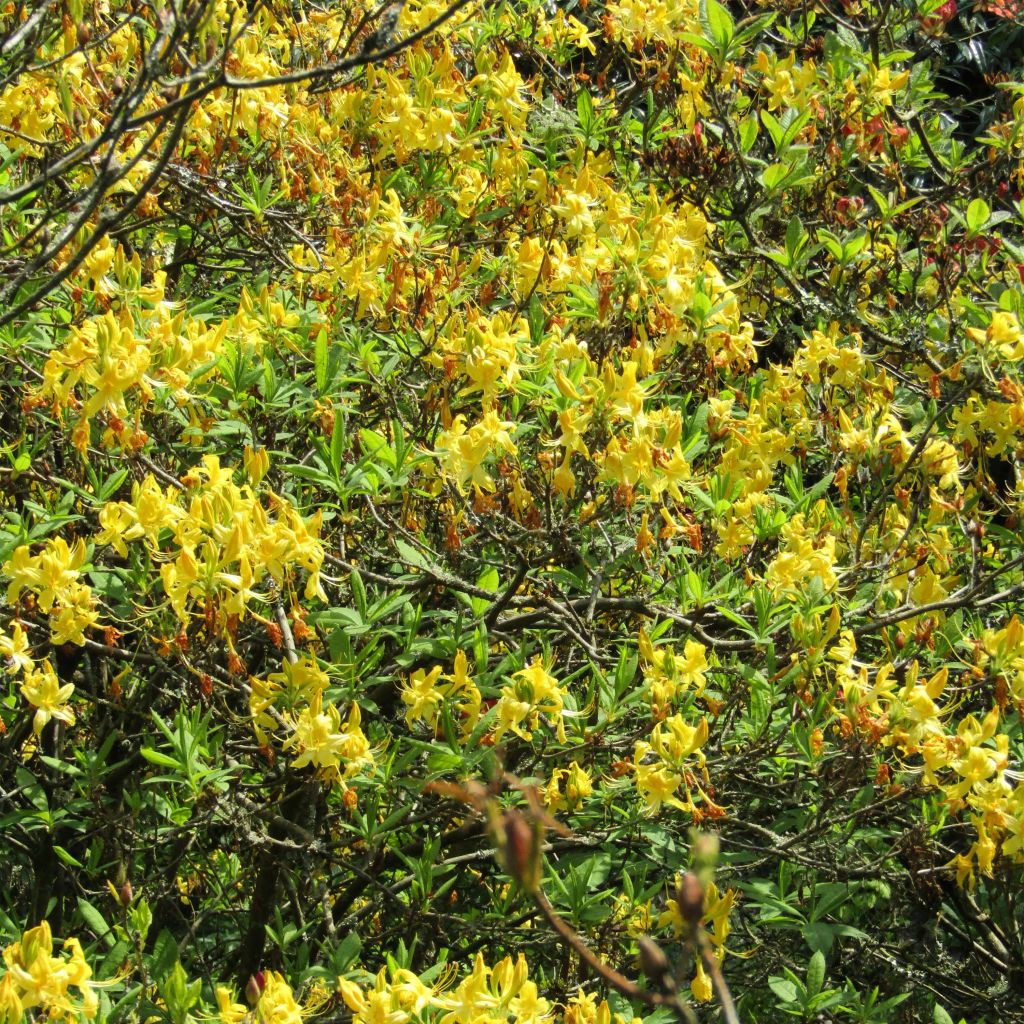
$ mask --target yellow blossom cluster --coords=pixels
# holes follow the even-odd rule
[[[244,1021],[250,1021],[254,1024],[300,1024],[318,1009],[319,999],[312,1004],[300,1005],[296,999],[293,989],[282,975],[275,971],[261,971],[257,985],[258,997],[251,1012],[245,1005],[234,1002],[231,990],[224,986],[217,986],[215,994],[218,1007],[217,1017],[224,1024],[240,1024]]]
[[[885,11],[871,40],[826,29],[828,4],[801,15],[774,1],[762,24],[692,0],[613,0],[568,14],[544,4],[467,6],[419,41],[317,82],[315,69],[373,49],[376,15],[362,2],[308,6],[297,21],[280,5],[214,0],[196,54],[160,58],[161,89],[132,97],[132,118],[157,125],[176,75],[201,86],[213,53],[215,82],[291,78],[258,88],[203,88],[170,162],[141,159],[144,132],[113,133],[106,154],[131,170],[112,189],[130,195],[158,167],[127,227],[100,241],[13,335],[29,413],[46,408],[83,459],[74,485],[88,533],[5,548],[11,618],[0,638],[22,731],[93,716],[28,640],[41,613],[53,644],[81,644],[101,622],[102,577],[134,580],[136,672],[192,637],[212,672],[224,654],[247,717],[216,693],[201,710],[239,761],[259,744],[251,786],[276,759],[333,787],[319,819],[339,855],[313,881],[335,883],[369,851],[376,884],[398,904],[466,899],[462,854],[446,858],[438,887],[384,877],[406,862],[402,817],[381,750],[425,747],[422,735],[462,747],[427,761],[484,773],[495,743],[509,746],[509,766],[533,763],[544,807],[589,828],[623,812],[665,832],[721,818],[746,795],[742,755],[812,767],[799,786],[841,802],[863,782],[824,769],[826,737],[875,752],[885,770],[920,779],[948,814],[970,823],[970,848],[945,866],[964,885],[1024,860],[1024,787],[1015,768],[1024,694],[1024,625],[1001,610],[1019,597],[1019,562],[1002,561],[1023,516],[1024,331],[1006,209],[967,234],[927,181],[952,175],[966,187],[1005,175],[1004,207],[1024,172],[971,164],[969,143],[931,131],[928,67],[902,71],[903,52],[880,59]],[[104,137],[114,89],[142,68],[144,40],[163,31],[146,8],[93,44],[69,22],[38,49],[38,67],[0,86],[4,189],[48,154]],[[561,1008],[543,997],[522,956],[489,966],[480,954],[467,974],[389,966],[336,984],[355,1024],[627,1024],[582,989]],[[75,939],[56,957],[45,923],[4,951],[0,1023],[96,1015],[89,970]],[[370,583],[326,643],[351,673],[343,698],[317,645],[331,630],[288,635],[286,605],[300,624],[299,599],[328,603],[327,546],[337,541]],[[277,972],[264,972],[240,1006],[226,987],[215,990],[221,1024],[303,1024],[317,1008]],[[235,466],[210,453],[182,477],[176,440],[212,453],[239,429],[292,449],[294,481],[260,447]],[[601,940],[609,960],[652,925],[651,896],[625,886]],[[11,524],[54,484],[36,446],[28,471],[11,444]],[[703,922],[715,958],[724,963],[737,893],[706,886]],[[124,196],[108,193],[89,222],[68,233],[47,269],[66,270]],[[97,510],[86,500],[119,451],[140,469]],[[398,38],[444,14],[445,0],[410,0],[395,6]],[[471,586],[502,541],[520,547],[522,575]],[[777,851],[806,868],[834,832],[826,821]],[[752,800],[763,839],[805,814]],[[53,180],[70,195],[100,182],[96,158]],[[243,878],[249,835],[208,876]],[[402,678],[395,670],[424,642],[421,624],[438,633],[432,654]],[[685,940],[690,926],[672,898],[656,924]],[[471,897],[486,931],[498,894],[487,879]],[[177,879],[198,910],[206,877],[193,863]],[[1011,481],[1001,495],[986,487],[985,461],[1000,459]],[[697,956],[690,991],[700,1001],[713,997],[706,963]],[[334,935],[327,890],[320,908],[299,924]],[[374,808],[351,829],[357,776]],[[997,288],[982,261],[997,253],[1007,235]],[[119,675],[96,706],[120,711]],[[465,836],[459,808],[438,842]],[[185,698],[160,682],[159,713]],[[398,532],[431,558],[414,567]],[[744,872],[752,861],[727,852],[727,869]],[[106,25],[124,4],[96,3]],[[474,629],[474,669],[461,647]]]
[[[280,673],[273,673],[264,678],[250,677],[250,710],[254,730],[261,744],[267,745],[274,736],[281,748],[292,756],[291,767],[297,769],[312,766],[320,777],[345,789],[345,781],[374,766],[374,759],[370,744],[361,727],[361,710],[354,701],[343,723],[341,711],[328,695],[330,680],[313,656],[303,655],[295,660],[285,659]]]
[[[69,956],[54,955],[53,940],[49,923],[44,920],[41,924],[24,932],[19,940],[3,949],[2,956],[6,971],[0,978],[0,1019],[10,1024],[18,1024],[25,1013],[43,1014],[49,1021],[62,1021],[72,1024],[84,1017],[91,1020],[96,1016],[99,1005],[91,968],[86,961],[78,938],[67,938],[63,947]]]
[[[394,966],[380,971],[370,985],[363,986],[347,978],[338,978],[339,993],[354,1016],[354,1024],[408,1024],[427,1011],[436,1011],[439,1024],[537,1024],[557,1020],[555,1007],[539,994],[537,984],[529,978],[529,968],[522,954],[514,961],[510,956],[489,968],[481,954],[477,954],[471,971],[450,988],[443,983],[428,986],[408,970]],[[580,990],[565,1006],[561,1016],[566,1024],[630,1024],[620,1014],[612,1014],[606,1002],[598,1003],[594,996]]]
[[[819,581],[823,590],[828,593],[835,587],[837,580],[835,571],[836,551],[836,537],[829,534],[819,538],[814,537],[809,531],[803,514],[798,514],[782,526],[780,551],[767,567],[765,574],[765,582],[772,591],[785,593],[799,590],[815,579]]]
[[[636,788],[649,814],[657,814],[666,805],[686,812],[699,821],[705,816],[719,817],[723,812],[699,784],[693,769],[700,770],[707,782],[705,760],[701,748],[706,744],[709,734],[708,719],[703,717],[693,726],[678,714],[656,723],[647,741],[636,741],[632,769]],[[677,795],[681,790],[685,791],[685,801]],[[695,797],[704,805],[698,808]]]
[[[80,537],[71,547],[62,536],[47,540],[39,552],[33,556],[29,545],[19,545],[0,569],[10,580],[6,595],[8,604],[15,605],[24,592],[32,593],[37,608],[49,616],[52,643],[84,645],[84,631],[97,624],[99,617],[97,606],[91,587],[80,580],[88,552],[86,541]]]
[[[495,455],[517,456],[514,422],[506,408],[526,373],[532,387],[556,387],[563,447],[551,477],[556,493],[567,498],[575,492],[574,456],[596,460],[604,481],[678,503],[691,468],[678,442],[678,413],[643,402],[658,364],[681,347],[701,346],[717,368],[743,368],[753,360],[752,325],[742,320],[739,299],[704,253],[709,226],[696,207],[613,184],[613,165],[608,152],[578,153],[554,169],[531,166],[523,147],[529,116],[537,104],[506,48],[478,48],[472,76],[459,69],[450,44],[462,20],[456,17],[428,47],[412,46],[394,64],[368,67],[366,75],[322,96],[274,85],[234,95],[220,87],[201,97],[187,132],[202,167],[227,137],[239,133],[275,142],[278,194],[292,200],[312,196],[336,210],[336,226],[314,250],[300,243],[291,252],[299,294],[352,303],[356,318],[417,310],[440,325],[426,362],[460,385],[459,398],[480,395],[480,416],[443,407],[443,427],[434,447],[441,472],[459,488],[494,489],[490,463]],[[74,443],[87,454],[93,419],[100,419],[104,444],[137,449],[149,440],[141,413],[162,388],[180,405],[198,399],[195,374],[238,345],[259,351],[266,337],[293,329],[298,318],[268,295],[243,294],[237,314],[220,322],[192,319],[166,298],[166,276],[157,270],[145,285],[139,261],[106,241],[91,252],[80,274],[98,300],[121,299],[118,310],[86,318],[50,356],[39,398],[75,412]],[[437,256],[423,231],[426,207],[413,214],[400,190],[378,184],[352,159],[353,147],[370,136],[376,161],[392,159],[400,165],[436,152],[459,156],[457,173],[440,186],[436,200],[469,222],[495,208],[519,211],[494,272],[509,270],[522,305],[535,295],[549,301],[552,332],[582,290],[598,291],[598,319],[607,319],[612,299],[623,302],[642,348],[639,360],[613,353],[592,361],[583,346],[550,345],[550,337],[532,338],[524,320],[464,295],[459,282],[481,269],[481,252],[464,261],[457,249]],[[228,69],[235,78],[263,78],[286,71],[294,46],[309,54],[327,52],[346,23],[340,13],[311,18],[292,39],[274,13],[262,8],[234,45]],[[695,3],[611,5],[607,23],[614,38],[668,41],[700,27]],[[591,50],[594,43],[576,19],[559,14],[540,25],[576,49]],[[587,435],[606,420],[612,431],[606,449],[592,452]],[[431,4],[407,4],[402,16],[405,26],[423,24]],[[187,439],[200,437],[199,416],[190,406]],[[534,504],[520,493],[515,513],[527,518]],[[477,143],[487,136],[491,155],[483,162]],[[76,71],[89,102],[88,77]],[[505,137],[489,136],[500,125]]]
[[[267,338],[298,324],[298,315],[288,312],[264,287],[257,297],[243,288],[237,315],[214,323],[190,316],[185,309],[166,299],[166,272],[157,270],[148,284],[142,284],[142,264],[137,252],[130,260],[108,240],[92,252],[85,264],[97,296],[116,295],[121,300],[120,311],[93,316],[71,329],[64,343],[52,351],[43,369],[43,383],[33,401],[48,402],[59,417],[66,409],[76,415],[71,437],[84,459],[92,439],[91,424],[97,419],[103,426],[101,441],[105,447],[139,450],[150,438],[142,425],[142,413],[159,391],[168,393],[176,406],[190,403],[197,370],[216,362],[231,344],[259,352]]]
[[[413,671],[401,692],[403,703],[407,705],[405,720],[410,726],[421,721],[432,728],[436,728],[443,709],[447,706],[458,719],[462,738],[466,739],[473,733],[481,714],[481,694],[469,672],[467,656],[460,648],[456,653],[451,674],[442,674],[442,666],[436,665],[428,672],[421,668]]]
[[[950,672],[944,667],[923,681],[917,660],[910,663],[901,682],[891,664],[880,665],[872,676],[865,665],[854,671],[852,664],[856,645],[848,632],[830,656],[837,662],[843,702],[839,712],[842,730],[859,732],[876,744],[896,751],[905,770],[918,770],[926,783],[941,790],[952,811],[966,810],[976,837],[970,849],[953,861],[959,882],[975,883],[975,872],[991,877],[995,858],[999,853],[1017,863],[1024,863],[1024,785],[1010,767],[1008,734],[1000,729],[1005,713],[997,704],[980,720],[972,713],[956,719],[957,698],[946,696]],[[997,658],[1011,640],[1011,661],[1018,658],[1011,638],[1019,639],[1023,629],[1016,617],[1001,630],[986,633],[988,645]],[[913,769],[915,759],[920,759],[920,768]]]
[[[697,0],[614,0],[606,6],[608,21],[607,32],[615,39],[634,44],[659,42],[671,44],[684,32],[700,32]]]
[[[663,645],[655,648],[646,630],[640,630],[638,642],[639,652],[644,666],[643,673],[645,686],[649,688],[652,708],[657,709],[667,708],[685,692],[691,689],[699,696],[704,690],[708,665],[705,645],[693,639],[685,640],[682,655],[677,655],[671,645]]]
[[[186,626],[197,613],[205,615],[210,629],[227,629],[230,617],[245,618],[253,600],[267,600],[256,589],[269,577],[279,589],[291,584],[294,570],[306,570],[305,598],[324,597],[319,575],[325,552],[319,539],[320,514],[306,522],[288,501],[271,492],[265,507],[250,484],[236,485],[232,468],[221,466],[218,456],[208,455],[185,478],[185,488],[161,487],[151,475],[133,486],[131,501],[108,502],[99,513],[101,531],[95,538],[97,545],[107,545],[124,556],[129,542],[142,541],[152,557],[159,558],[163,590],[178,620]]]
[[[774,53],[762,49],[757,53],[756,68],[762,77],[761,83],[768,96],[767,110],[772,111],[790,108],[805,109],[816,93],[819,84],[817,67],[813,59],[798,63],[795,52],[781,58]]]
[[[551,778],[544,790],[544,798],[548,809],[555,813],[560,811],[571,812],[577,811],[593,793],[593,784],[590,774],[573,759],[567,768],[556,768],[552,773]]]
[[[496,706],[497,725],[493,736],[497,743],[508,731],[528,741],[538,726],[541,714],[554,726],[559,741],[566,742],[564,702],[565,694],[557,679],[547,671],[542,657],[537,655],[528,666],[512,675],[513,684],[504,686]]]
[[[54,720],[70,725],[75,723],[75,713],[70,701],[75,689],[73,682],[61,683],[49,659],[44,659],[38,663],[34,660],[25,630],[20,622],[13,621],[9,635],[0,629],[0,655],[4,660],[6,670],[12,675],[20,672],[22,680],[19,691],[33,709],[33,733],[38,737],[49,721]]]

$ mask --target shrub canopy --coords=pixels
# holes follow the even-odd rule
[[[0,918],[0,1022],[51,1021],[404,1024],[602,1024],[680,1020],[1023,1021],[1024,659],[1021,453],[1024,448],[1024,31],[1019,1],[610,0],[365,4],[357,0],[13,0],[0,11]]]

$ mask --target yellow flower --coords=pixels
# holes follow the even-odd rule
[[[481,695],[468,671],[468,662],[464,651],[460,649],[456,652],[452,673],[444,677],[450,685],[447,689],[447,696],[461,696],[462,700],[456,705],[456,709],[463,717],[462,733],[465,738],[472,733],[480,717],[481,707]]]
[[[957,450],[947,441],[933,437],[926,445],[922,454],[922,468],[927,475],[939,478],[938,484],[940,491],[959,486],[959,467]]]
[[[264,988],[256,1009],[258,1020],[263,1024],[302,1024],[302,1013],[295,999],[291,988],[280,973],[271,971],[265,973]]]
[[[664,762],[657,758],[650,760],[654,753],[650,744],[641,741],[636,744],[633,763],[634,779],[637,790],[645,802],[647,814],[656,815],[664,803],[681,810],[687,810],[687,806],[675,795],[684,781],[682,775],[670,769]]]
[[[562,742],[566,741],[563,713],[563,695],[557,679],[546,672],[541,656],[536,656],[528,667],[513,674],[515,685],[504,687],[498,705],[498,726],[494,739],[498,742],[509,729],[527,740],[531,735],[529,730],[535,727],[539,714],[544,713],[556,727],[556,734]],[[521,725],[529,719],[529,729],[523,729]]]
[[[565,20],[566,38],[570,40],[579,48],[589,50],[592,54],[596,54],[596,49],[589,32],[586,28],[578,19],[570,14]]]
[[[48,613],[55,602],[62,600],[68,588],[79,579],[79,571],[85,560],[86,548],[84,540],[79,539],[71,548],[62,537],[48,540],[43,550],[36,556],[31,555],[28,546],[23,545],[16,548],[10,559],[3,567],[3,572],[12,579],[7,592],[8,604],[15,604],[22,589],[32,589],[37,595],[40,609]]]
[[[51,613],[51,642],[57,644],[72,643],[80,646],[85,643],[84,630],[95,625],[99,618],[90,588],[85,585],[77,583],[66,589],[60,606],[53,609]]]
[[[699,1002],[706,1002],[711,1000],[713,993],[713,986],[710,978],[705,971],[702,961],[699,958],[696,963],[696,973],[694,978],[691,982],[691,991],[695,999]]]
[[[248,1011],[244,1005],[232,1002],[232,991],[223,986],[218,986],[215,991],[215,995],[218,1006],[218,1016],[222,1024],[238,1024],[246,1018]]]
[[[295,748],[299,752],[290,765],[294,768],[302,768],[312,763],[316,768],[331,770],[340,775],[339,768],[342,762],[345,738],[342,733],[340,713],[337,707],[331,703],[324,711],[322,692],[317,692],[313,696],[308,707],[301,712],[294,724],[293,733],[283,744],[285,750]]]
[[[439,435],[436,454],[446,474],[453,478],[456,486],[462,491],[467,481],[471,481],[474,486],[486,491],[493,490],[493,481],[483,464],[496,446],[514,455],[517,449],[511,439],[510,432],[516,425],[512,422],[502,422],[498,418],[493,408],[480,422],[467,430],[464,415],[456,416],[450,428]]]
[[[441,666],[436,666],[428,673],[421,668],[414,671],[409,678],[408,684],[402,688],[401,695],[403,702],[409,706],[405,714],[406,723],[410,726],[417,721],[425,721],[428,725],[433,726],[437,718],[439,708],[444,698],[442,692],[437,689],[437,684],[441,674]]]
[[[509,1011],[515,1019],[515,1024],[539,1024],[552,1016],[549,1001],[539,996],[536,983],[530,980],[525,980],[518,995],[511,999],[509,1006]]]
[[[33,721],[34,735],[39,736],[45,726],[52,718],[70,725],[75,721],[74,711],[67,704],[76,687],[70,683],[61,685],[49,661],[44,659],[41,668],[26,673],[25,680],[20,689],[26,699],[36,710]]]
[[[0,656],[7,658],[9,669],[28,672],[33,668],[34,664],[25,632],[20,623],[14,622],[12,631],[12,635],[8,636],[0,632]]]
[[[651,735],[651,746],[666,762],[674,767],[681,765],[683,761],[694,753],[698,753],[699,759],[703,762],[703,755],[699,754],[700,749],[708,740],[708,723],[706,718],[702,718],[696,726],[691,726],[679,715],[675,715],[665,721],[657,724]]]
[[[705,674],[708,667],[705,644],[687,638],[684,645],[683,659],[675,659],[675,669],[678,680],[684,685],[694,687],[698,693],[702,693],[706,683]]]
[[[338,990],[347,1007],[355,1014],[361,1013],[366,1005],[366,999],[360,986],[356,983],[339,975],[337,983]]]
[[[889,67],[880,68],[870,67],[858,77],[858,83],[866,94],[868,99],[881,106],[890,106],[893,101],[893,94],[905,87],[909,79],[909,71],[904,71],[892,76]]]
[[[574,760],[567,769],[558,768],[553,771],[551,779],[544,792],[546,805],[554,812],[577,810],[592,793],[593,787],[589,774]]]
[[[10,1014],[18,1002],[24,1010],[41,1009],[52,1020],[62,1019],[70,1024],[81,1014],[92,1020],[98,1009],[98,1001],[90,979],[92,973],[77,939],[69,938],[63,946],[71,955],[66,959],[53,956],[53,943],[49,924],[44,920],[40,925],[23,933],[21,940],[4,949],[2,957],[9,970],[0,983],[0,1008]],[[73,986],[79,989],[78,997],[73,997],[67,990]]]
[[[21,1024],[24,1008],[15,985],[13,977],[10,973],[6,973],[0,979],[0,1024]]]

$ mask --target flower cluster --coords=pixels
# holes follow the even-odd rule
[[[919,758],[922,780],[941,791],[952,811],[967,810],[976,837],[969,850],[953,859],[958,881],[975,883],[975,871],[991,877],[997,853],[1009,858],[1015,863],[1024,863],[1024,785],[1010,768],[1009,735],[999,728],[1006,716],[998,704],[980,720],[972,713],[956,719],[957,701],[948,695],[949,671],[945,667],[923,681],[917,660],[911,662],[901,683],[890,664],[879,666],[872,679],[864,665],[856,672],[851,668],[856,646],[848,634],[832,656],[838,665],[844,702],[840,715],[841,728],[846,732],[858,731],[872,742],[897,753],[905,771]],[[1006,638],[1022,632],[1016,617],[1001,630],[988,631],[983,663],[1006,649]],[[1016,679],[1013,686],[1018,703],[1022,698]]]
[[[49,616],[52,643],[84,645],[84,631],[96,625],[99,620],[99,612],[91,587],[80,580],[88,552],[86,541],[80,537],[71,547],[63,537],[48,539],[38,554],[33,555],[29,545],[19,545],[0,571],[11,579],[6,594],[8,604],[15,605],[20,599],[24,604],[26,592],[34,597],[34,606]],[[24,654],[24,645],[16,633],[11,642],[13,654],[15,642]]]
[[[358,703],[353,703],[344,724],[340,709],[328,698],[329,678],[313,657],[305,655],[295,660],[284,660],[281,672],[268,675],[265,680],[253,676],[250,681],[250,709],[254,731],[262,744],[268,744],[271,734],[284,732],[284,737],[279,741],[282,749],[294,755],[290,763],[292,768],[299,769],[311,765],[323,779],[345,788],[345,780],[373,767],[374,758],[368,741],[361,728],[361,713]]]
[[[727,951],[726,943],[731,931],[730,915],[738,899],[738,892],[732,888],[721,893],[712,881],[705,890],[703,913],[699,923],[705,930],[714,955],[720,964],[724,959]],[[678,899],[669,897],[666,902],[666,909],[659,917],[657,923],[658,928],[671,927],[674,937],[680,938],[689,934],[689,927],[680,909]],[[691,990],[695,998],[703,1002],[711,999],[713,993],[711,981],[706,972],[702,958],[698,957],[695,964],[695,976],[691,983]],[[677,876],[675,887],[678,892],[680,880]]]
[[[467,739],[473,732],[480,718],[482,703],[481,694],[468,670],[468,659],[461,649],[456,652],[452,674],[442,674],[442,666],[434,666],[428,673],[423,669],[416,669],[410,676],[401,693],[402,699],[407,706],[405,718],[408,725],[422,721],[432,728],[436,728],[443,709],[447,706],[460,721],[462,739]]]
[[[161,487],[151,475],[133,486],[131,500],[107,503],[98,515],[102,529],[95,539],[98,545],[108,545],[124,557],[129,542],[142,541],[150,556],[159,560],[163,590],[176,617],[185,627],[198,613],[203,615],[211,632],[229,632],[232,624],[252,613],[251,602],[268,599],[256,589],[269,578],[279,590],[290,584],[296,568],[308,573],[303,593],[306,598],[325,597],[319,578],[324,555],[319,536],[321,521],[319,513],[305,521],[287,500],[271,493],[265,507],[250,484],[236,485],[232,468],[222,467],[218,456],[208,455],[185,478],[185,488]]]
[[[477,954],[471,971],[450,988],[444,984],[427,985],[408,970],[395,967],[380,970],[371,985],[363,986],[346,978],[338,978],[338,988],[344,1002],[353,1013],[355,1024],[373,1024],[382,1020],[394,1024],[407,1024],[427,1011],[437,1011],[440,1024],[470,1024],[482,1020],[497,1024],[541,1024],[559,1019],[554,1006],[540,994],[536,982],[530,979],[527,962],[521,954],[515,961],[509,956],[489,968],[481,954]],[[594,997],[581,990],[568,1003],[560,1017],[567,1024],[630,1024],[621,1015],[610,1011],[607,1002],[598,1003]]]
[[[19,940],[3,949],[2,956],[7,971],[0,977],[0,1019],[10,1024],[19,1024],[24,1013],[43,1013],[50,1021],[62,1021],[72,1024],[83,1016],[91,1020],[96,1016],[99,1004],[92,977],[92,969],[86,961],[78,938],[68,938],[63,945],[68,956],[54,955],[53,941],[49,923],[44,920],[40,925],[24,932]]]

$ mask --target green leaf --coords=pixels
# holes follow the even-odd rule
[[[762,172],[761,176],[761,180],[766,189],[770,191],[774,191],[780,187],[791,175],[792,169],[789,165],[781,163],[773,163]]]
[[[395,538],[394,541],[395,546],[403,562],[412,567],[423,569],[427,567],[429,563],[423,553],[403,539]]]
[[[933,1012],[932,1020],[934,1024],[954,1024],[952,1017],[940,1004],[936,1003]]]
[[[584,135],[589,137],[592,133],[596,121],[593,101],[589,93],[586,89],[581,89],[577,95],[577,112],[579,121],[579,125]]]
[[[334,607],[319,613],[316,617],[316,623],[327,629],[343,628],[350,637],[364,634],[369,631],[370,627],[369,623],[365,622],[356,610],[349,608]]]
[[[735,23],[726,8],[716,0],[702,0],[700,7],[700,20],[706,34],[716,45],[721,56],[724,57],[735,35]]]
[[[794,983],[786,979],[778,977],[771,977],[768,982],[770,988],[782,1003],[791,1003],[797,1001],[798,997],[798,991]]]
[[[775,20],[777,16],[777,12],[770,12],[754,19],[739,31],[736,35],[734,40],[736,44],[740,45],[754,38],[771,25]],[[810,17],[814,16],[812,11]]]
[[[383,434],[363,427],[359,432],[360,439],[367,455],[385,464],[388,469],[394,471],[397,467],[397,460],[388,440]]]
[[[834,926],[820,921],[806,924],[802,929],[802,935],[812,951],[819,952],[823,954],[829,951],[833,943],[836,931]]]
[[[353,568],[350,577],[350,583],[360,620],[367,621],[367,599],[366,590],[360,574],[357,568]]]
[[[813,996],[818,994],[821,990],[824,981],[826,964],[824,955],[819,949],[813,955],[809,961],[806,978],[806,987],[809,994]]]
[[[169,929],[163,929],[158,936],[154,944],[151,959],[151,971],[156,980],[163,980],[177,961],[177,943]]]
[[[115,937],[111,928],[105,920],[101,912],[84,898],[78,898],[78,911],[85,923],[98,938],[105,943],[108,948],[114,944]]]
[[[991,215],[991,209],[984,199],[977,197],[969,204],[966,214],[966,226],[970,235],[976,235],[988,222]]]
[[[135,931],[138,935],[140,944],[145,944],[153,918],[152,911],[147,900],[140,897],[136,903],[128,912],[129,919]]]
[[[325,329],[321,329],[316,338],[314,353],[314,361],[316,385],[318,393],[322,396],[326,392],[328,381],[328,373],[329,351],[327,333]]]
[[[96,500],[99,502],[106,502],[114,495],[129,475],[129,469],[121,469],[102,482],[96,493]]]
[[[344,418],[340,415],[336,415],[333,425],[329,452],[331,468],[336,477],[340,478],[341,474],[343,449],[345,444],[345,427]]]
[[[161,752],[151,748],[143,747],[140,752],[144,759],[153,764],[162,767],[173,769],[179,769],[181,766],[177,760]]]
[[[72,855],[62,846],[54,843],[53,851],[61,861],[70,866],[75,868],[84,869],[84,865]]]
[[[769,133],[776,151],[782,148],[782,144],[785,132],[782,126],[774,115],[766,109],[761,110],[761,119]]]
[[[809,237],[799,217],[794,215],[788,223],[786,235],[786,249],[791,267],[795,263],[800,253],[803,249]]]
[[[741,148],[744,153],[749,152],[757,138],[759,127],[756,116],[749,115],[740,122],[739,129],[739,135]]]
[[[678,38],[682,41],[699,48],[713,55],[716,53],[716,45],[713,40],[704,37],[691,32],[680,32]]]

